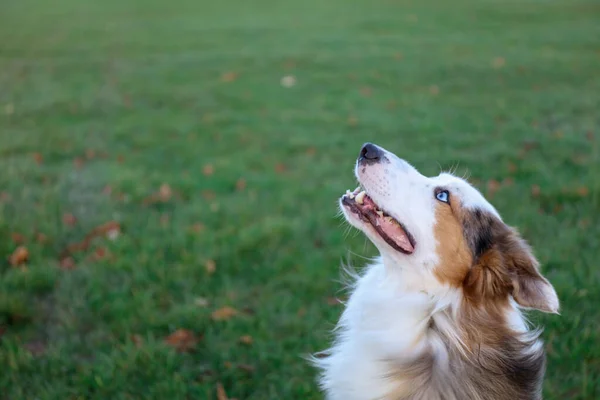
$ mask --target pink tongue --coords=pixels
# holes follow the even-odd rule
[[[403,229],[394,221],[391,221],[385,217],[378,217],[377,221],[382,231],[391,239],[395,242],[402,248],[409,252],[415,251],[407,236]]]

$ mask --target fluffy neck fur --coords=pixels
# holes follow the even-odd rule
[[[544,355],[537,331],[528,332],[523,317],[512,301],[489,304],[478,304],[465,300],[461,289],[442,285],[432,275],[412,273],[413,268],[403,268],[392,260],[380,258],[350,285],[352,292],[336,330],[336,341],[325,358],[315,359],[315,363],[322,369],[321,384],[330,400],[406,399],[441,400],[483,399],[490,400],[541,399],[540,384],[544,370]]]

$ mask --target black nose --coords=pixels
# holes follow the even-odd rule
[[[371,143],[365,143],[362,148],[360,152],[359,160],[364,160],[368,162],[374,162],[379,161],[383,154],[379,147]]]

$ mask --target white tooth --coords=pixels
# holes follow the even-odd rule
[[[354,199],[355,197],[353,193],[351,193],[348,195],[350,199]]]
[[[345,195],[348,196],[352,193],[348,190],[346,190]]]
[[[383,217],[383,211],[379,210],[376,210],[376,213],[381,217]]]
[[[364,203],[364,199],[366,195],[366,192],[364,191],[362,191],[356,195],[356,201],[357,203],[362,205]]]

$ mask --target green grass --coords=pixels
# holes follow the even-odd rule
[[[600,274],[598,270],[600,223],[600,6],[595,1],[326,1],[148,1],[4,0],[0,6],[0,241],[0,255],[8,257],[16,247],[12,234],[22,234],[31,257],[26,269],[0,263],[0,399],[214,399],[219,381],[231,399],[319,399],[312,368],[301,357],[328,346],[330,330],[342,309],[330,300],[339,293],[339,264],[348,258],[358,266],[375,251],[360,235],[344,236],[345,228],[336,214],[336,198],[355,183],[350,170],[361,143],[372,140],[402,155],[428,175],[458,165],[495,204],[507,222],[518,227],[533,246],[562,301],[562,316],[534,316],[545,328],[549,361],[545,391],[547,399],[595,399],[600,397]],[[60,251],[109,219],[121,222],[124,232],[115,242],[97,238],[88,250],[74,254],[76,269],[60,269]],[[177,353],[162,340],[179,328],[192,330],[200,339],[194,352]],[[175,193],[164,203],[144,202],[166,182]],[[226,305],[241,312],[227,321],[213,321],[211,313]],[[285,89],[279,80],[288,74],[297,77],[296,85]],[[94,261],[96,248],[105,249],[111,255]],[[207,274],[205,261],[215,260],[216,272]],[[63,214],[74,214],[77,224],[64,224]],[[239,344],[241,335],[252,335],[252,345]],[[48,237],[46,243],[35,239],[40,232]]]

